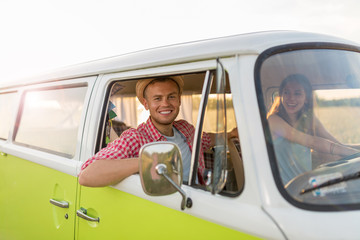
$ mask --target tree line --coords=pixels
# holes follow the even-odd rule
[[[357,107],[360,106],[360,98],[355,98],[337,99],[327,100],[316,97],[316,102],[317,106],[322,107],[330,107],[349,106],[353,106]]]

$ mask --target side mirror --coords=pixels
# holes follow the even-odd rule
[[[140,161],[139,164],[139,172],[142,186],[145,193],[152,196],[161,196],[171,194],[177,191],[182,195],[183,199],[181,205],[182,211],[186,207],[190,208],[192,205],[191,199],[187,197],[185,192],[181,189],[182,179],[182,163],[181,154],[176,144],[169,142],[154,142],[152,143],[146,144],[140,149],[139,156]]]

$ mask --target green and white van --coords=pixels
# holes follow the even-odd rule
[[[33,239],[74,239],[79,240],[104,239],[360,239],[360,154],[337,158],[312,151],[312,169],[297,176],[284,186],[282,181],[271,134],[266,115],[278,92],[281,81],[290,74],[303,74],[309,79],[313,88],[315,115],[332,135],[345,144],[360,144],[360,45],[338,38],[317,34],[286,31],[247,34],[162,47],[123,55],[72,66],[40,76],[0,85],[0,239],[10,240]],[[164,166],[176,158],[176,168],[165,173],[144,167],[136,174],[113,186],[98,188],[83,187],[78,184],[78,174],[83,163],[128,128],[136,126],[147,119],[148,115],[136,98],[135,85],[137,80],[160,76],[180,76],[185,82],[179,118],[187,120],[196,127],[191,163],[191,182],[180,183],[181,160],[177,154],[168,150],[171,159],[164,159]],[[227,141],[223,134],[218,134],[218,145],[205,153],[208,180],[205,186],[198,185],[194,175],[197,168],[201,132],[226,132],[236,127],[240,138]],[[155,142],[142,149],[142,166],[152,165],[151,153],[161,157],[168,145]],[[170,184],[167,179],[176,179]]]

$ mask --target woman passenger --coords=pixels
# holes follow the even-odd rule
[[[296,176],[312,169],[311,149],[319,152],[342,156],[346,156],[354,154],[360,151],[343,145],[330,134],[313,114],[313,104],[312,87],[306,76],[299,74],[293,74],[285,78],[281,84],[279,90],[279,95],[275,100],[267,116],[270,125],[276,157],[278,164],[282,181],[284,185]]]

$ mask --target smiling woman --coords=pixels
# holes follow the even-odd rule
[[[282,180],[285,184],[296,176],[304,172],[312,170],[310,148],[301,145],[297,140],[298,136],[294,136],[293,128],[310,135],[313,135],[313,106],[312,89],[308,79],[303,75],[297,74],[295,75],[291,75],[284,79],[281,84],[279,90],[279,95],[275,101],[268,114],[268,118],[273,135],[274,146],[276,150],[277,158],[280,168]]]
[[[279,88],[279,95],[268,113],[268,119],[272,133],[273,141],[280,173],[284,186],[293,178],[312,169],[311,149],[321,152],[343,156],[354,154],[360,151],[343,145],[325,129],[320,121],[314,116],[313,109],[313,95],[311,85],[309,81],[304,75],[294,74],[287,77],[283,80]]]

